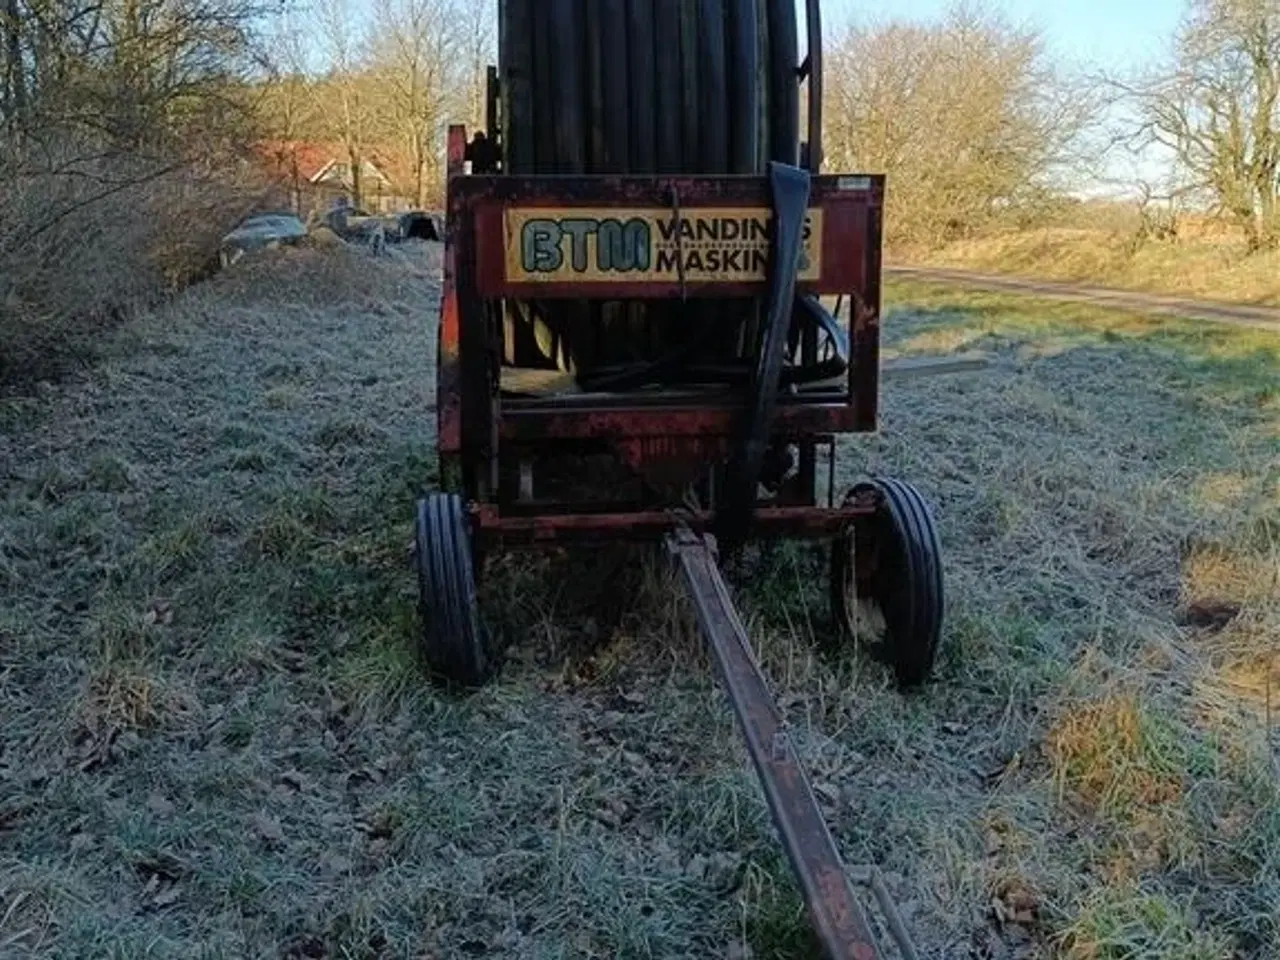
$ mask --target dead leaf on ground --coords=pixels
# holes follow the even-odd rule
[[[1209,601],[1191,603],[1182,613],[1181,620],[1184,625],[1212,632],[1222,630],[1241,614],[1241,607],[1232,603]]]
[[[175,809],[175,805],[166,797],[162,793],[155,791],[148,796],[147,805],[147,809],[157,816],[166,817],[174,813]]]
[[[34,805],[26,800],[19,800],[0,807],[0,830],[5,830],[17,828],[26,814],[30,812]]]
[[[164,851],[159,851],[143,856],[134,863],[134,870],[138,875],[175,882],[191,873],[189,865],[171,853]]]
[[[264,813],[260,813],[254,816],[253,822],[254,830],[261,839],[271,844],[281,844],[284,840],[284,833],[280,820],[275,816]]]
[[[821,781],[817,781],[813,785],[814,792],[819,800],[830,806],[834,807],[839,805],[841,797],[839,788],[829,783]]]
[[[1040,904],[1040,898],[1037,892],[1028,884],[1021,880],[1015,879],[1007,882],[992,900],[992,909],[996,919],[1001,925],[1012,924],[1029,926],[1035,923]]]
[[[166,602],[160,601],[151,606],[144,615],[144,622],[146,626],[161,625],[170,625],[173,621],[174,615],[171,605]]]
[[[172,905],[181,897],[181,890],[178,885],[173,884],[158,891],[152,899],[152,904],[157,907],[163,907]]]

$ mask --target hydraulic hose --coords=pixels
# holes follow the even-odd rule
[[[746,414],[725,477],[725,488],[715,523],[718,538],[730,549],[746,534],[756,499],[756,491],[768,446],[777,403],[778,389],[792,315],[796,277],[803,248],[803,231],[810,190],[809,172],[795,165],[770,163],[769,176],[775,223],[768,306],[763,338],[758,350],[755,374],[748,389]]]

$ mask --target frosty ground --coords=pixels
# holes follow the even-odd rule
[[[446,697],[425,682],[413,649],[412,500],[435,480],[433,354],[439,248],[421,244],[376,261],[359,253],[300,251],[229,271],[104,337],[96,363],[0,405],[0,956],[10,957],[757,957],[811,957],[804,918],[730,715],[661,557],[591,548],[563,558],[496,557],[485,579],[487,612],[513,646],[499,681],[471,698]],[[1280,793],[1269,728],[1280,614],[1280,337],[918,286],[890,285],[885,335],[893,352],[936,356],[982,348],[995,362],[984,374],[886,383],[881,436],[844,443],[841,473],[886,472],[916,482],[937,507],[946,552],[949,618],[939,677],[927,691],[906,698],[856,649],[828,656],[821,552],[794,547],[763,554],[736,591],[848,861],[879,864],[925,957],[1199,960],[1276,957],[1280,933]],[[618,593],[616,577],[636,583],[624,606],[601,601]]]

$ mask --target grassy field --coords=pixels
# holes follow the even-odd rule
[[[488,609],[513,646],[500,681],[469,699],[443,698],[424,683],[413,653],[412,500],[433,478],[435,251],[426,247],[382,261],[309,252],[227,273],[118,333],[91,370],[0,407],[0,957],[83,958],[812,957],[795,893],[728,711],[669,575],[655,558],[602,549],[538,561],[498,558],[486,581]],[[925,957],[1216,960],[1280,957],[1280,779],[1270,713],[1280,627],[1280,338],[988,296],[891,285],[885,333],[897,353],[939,355],[982,348],[994,358],[988,373],[886,384],[882,435],[845,445],[843,472],[885,471],[915,481],[938,507],[946,552],[950,619],[937,683],[906,699],[855,650],[833,660],[815,652],[827,628],[820,555],[783,548],[738,583],[743,607],[849,862],[880,864]]]
[[[902,263],[1012,274],[1031,278],[1114,287],[1152,293],[1257,305],[1280,306],[1280,252],[1247,255],[1242,242],[1231,234],[1202,236],[1193,233],[1177,242],[1157,241],[1135,244],[1132,228],[1103,229],[1079,226],[1030,229],[957,242],[938,250],[903,250],[896,259]]]

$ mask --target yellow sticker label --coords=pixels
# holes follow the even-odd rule
[[[773,214],[769,208],[694,208],[682,210],[678,216],[670,208],[508,208],[504,213],[506,280],[519,283],[593,283],[680,282],[682,274],[687,283],[728,283],[759,282],[766,279],[772,244]],[[821,277],[822,208],[814,207],[807,212],[798,280],[816,281]]]

